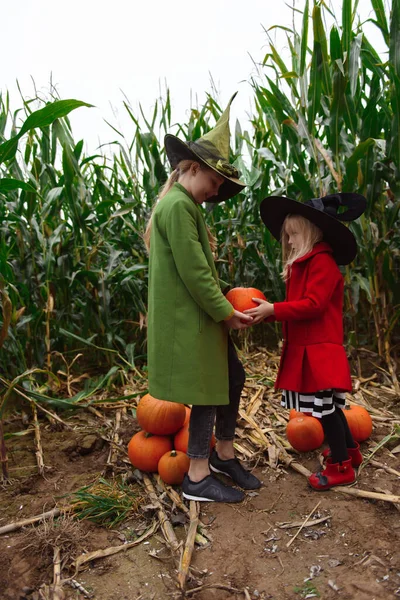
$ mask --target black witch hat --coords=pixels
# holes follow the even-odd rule
[[[335,260],[340,265],[346,265],[353,261],[357,252],[357,245],[353,233],[343,223],[355,220],[362,215],[366,208],[366,198],[358,193],[338,193],[319,198],[313,199],[303,203],[282,196],[271,196],[266,198],[261,202],[260,209],[261,218],[266,226],[277,240],[281,241],[282,226],[287,215],[300,215],[312,222],[323,232],[323,239],[332,247]],[[339,212],[340,207],[347,207],[347,211]]]

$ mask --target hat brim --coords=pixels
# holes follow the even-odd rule
[[[246,184],[238,179],[229,177],[223,174],[201,157],[191,148],[189,148],[187,144],[175,136],[168,134],[164,138],[164,143],[167,156],[172,169],[175,169],[181,160],[194,160],[206,165],[224,178],[224,182],[220,186],[218,195],[210,198],[207,202],[212,203],[218,203],[224,201],[233,197],[240,193],[246,186]]]
[[[285,219],[289,214],[293,214],[302,216],[314,223],[323,233],[324,239],[332,248],[334,258],[339,265],[347,265],[353,261],[357,253],[357,245],[353,233],[341,222],[337,219],[325,213],[303,203],[285,197],[277,196],[272,196],[264,199],[261,203],[260,208],[261,218],[266,226],[277,240],[281,242],[281,237],[282,227]]]

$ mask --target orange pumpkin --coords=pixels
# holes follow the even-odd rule
[[[189,423],[191,413],[191,409],[189,407],[185,406],[186,416],[185,415],[185,420],[183,424],[184,427],[187,423]]]
[[[289,420],[290,420],[297,417],[306,416],[312,416],[312,413],[308,413],[296,411],[294,408],[290,409],[289,418]]]
[[[132,465],[141,470],[147,472],[156,472],[158,467],[158,463],[160,459],[166,452],[170,452],[173,448],[171,438],[166,436],[159,436],[150,434],[144,431],[138,431],[131,439],[128,445],[128,455]]]
[[[355,441],[360,442],[364,441],[369,438],[372,432],[372,420],[367,410],[361,406],[351,405],[350,407],[344,410],[344,411],[350,430]]]
[[[168,435],[176,433],[182,426],[185,420],[186,414],[185,407],[183,404],[155,399],[149,394],[147,394],[140,399],[137,408],[136,415],[139,425],[147,432],[157,435]]]
[[[230,302],[235,309],[241,312],[245,310],[257,307],[258,305],[257,303],[253,302],[252,298],[258,298],[266,300],[265,295],[259,290],[255,288],[248,288],[238,287],[230,290],[226,295],[227,300]]]
[[[292,418],[300,417],[302,416],[301,412],[297,411],[296,409],[292,408],[289,413],[289,420],[294,419]]]
[[[324,438],[324,432],[321,424],[317,418],[306,416],[301,416],[289,420],[286,430],[287,438],[293,448],[301,452],[307,452],[319,448],[323,442]]]
[[[158,471],[161,478],[165,483],[172,485],[178,485],[182,483],[185,474],[189,470],[190,461],[189,457],[184,452],[173,450],[164,454],[160,459],[158,465]]]
[[[186,453],[188,448],[189,434],[189,422],[179,430],[176,434],[174,438],[174,448],[182,452]],[[212,436],[210,446],[211,450],[216,444],[216,439],[213,433]]]

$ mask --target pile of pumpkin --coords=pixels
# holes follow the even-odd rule
[[[297,411],[292,409],[289,415],[289,421],[287,425],[286,432],[287,438],[293,448],[301,452],[306,452],[314,450],[320,447],[324,440],[324,434],[322,426],[319,419]],[[364,407],[356,405],[352,405],[345,409],[344,413],[354,440],[358,442],[362,442],[369,438],[372,432],[372,420],[368,412]]]
[[[188,470],[190,461],[187,455],[189,432],[190,408],[182,404],[156,399],[147,394],[139,400],[136,413],[137,420],[142,429],[131,438],[128,447],[128,455],[132,465],[144,472],[158,472],[164,482],[171,485],[182,483],[185,474]],[[286,430],[287,438],[293,448],[300,452],[306,452],[314,450],[320,447],[324,440],[324,432],[319,419],[291,409]],[[372,420],[367,410],[361,406],[353,405],[344,410],[354,441],[361,442],[369,438],[372,432]],[[211,448],[215,445],[216,441],[213,434]]]
[[[190,461],[186,453],[188,445],[189,433],[189,422],[191,409],[182,404],[156,399],[149,394],[145,394],[139,401],[136,412],[137,421],[142,429],[132,437],[128,445],[128,455],[132,465],[144,472],[158,472],[164,482],[171,485],[182,483],[185,474],[188,470]],[[216,441],[213,435],[211,446],[215,445]]]

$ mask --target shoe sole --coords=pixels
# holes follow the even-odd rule
[[[214,502],[216,501],[212,499],[199,496],[190,495],[183,492],[183,497],[188,500],[201,501],[210,502]]]

